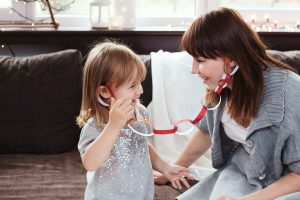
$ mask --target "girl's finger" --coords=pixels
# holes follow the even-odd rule
[[[128,99],[122,99],[122,101],[120,105],[120,108],[124,109],[125,108],[129,106],[130,105],[131,105],[132,100]]]
[[[171,181],[171,184],[173,188],[177,189],[177,184],[176,186],[175,181]]]
[[[111,97],[111,106],[114,106],[116,102],[116,99],[113,97]]]
[[[127,114],[128,113],[133,113],[134,111],[134,107],[131,105],[127,105],[129,106],[125,107],[123,111],[125,111],[123,112]]]

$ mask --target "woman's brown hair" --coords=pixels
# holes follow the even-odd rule
[[[252,30],[242,18],[239,13],[232,9],[226,8],[220,8],[220,9],[212,11],[196,19],[184,34],[182,40],[181,47],[194,57],[202,57],[212,59],[219,57],[222,58],[228,57],[239,65],[239,69],[236,74],[232,76],[232,89],[229,96],[227,104],[228,106],[228,111],[231,117],[241,124],[243,124],[243,118],[250,118],[255,116],[262,96],[264,82],[263,75],[263,70],[271,66],[275,66],[279,68],[288,69],[292,70],[292,68],[269,56],[266,51],[266,47],[256,32]],[[207,97],[213,104],[220,99],[215,93],[211,93]]]
[[[77,124],[81,127],[85,124],[90,117],[93,117],[97,123],[98,127],[102,128],[108,121],[108,116],[109,112],[107,108],[98,103],[98,93],[97,91],[100,86],[117,87],[130,80],[136,80],[143,81],[146,75],[146,69],[144,64],[138,55],[137,55],[130,49],[127,46],[110,41],[107,41],[102,43],[95,45],[89,53],[83,69],[83,77],[82,100],[80,113],[77,119]]]

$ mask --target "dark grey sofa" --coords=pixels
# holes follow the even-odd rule
[[[0,172],[0,199],[74,199],[83,199],[84,191],[86,185],[85,174],[77,148],[80,130],[75,124],[75,119],[79,112],[81,97],[81,77],[84,59],[78,50],[66,50],[54,53],[23,57],[15,57],[0,56]],[[158,186],[156,190],[155,199],[167,200],[176,196],[180,193],[169,186]],[[142,102],[151,102],[151,93],[145,89],[145,93]],[[144,87],[151,89],[151,74],[146,79]],[[150,56],[141,56],[145,63],[150,67]]]
[[[67,50],[66,51],[23,58],[11,58],[0,56],[0,173],[0,199],[83,199],[84,190],[86,185],[85,174],[76,146],[78,141],[80,130],[75,124],[75,118],[78,114],[81,100],[81,77],[83,58],[78,50]],[[151,60],[149,55],[141,57],[148,68],[148,75],[143,83],[144,91],[142,102],[146,105],[152,100]],[[300,72],[300,51],[281,52],[277,51],[270,51],[271,54],[294,67]],[[165,200],[172,199],[181,193],[167,185],[155,187],[155,200]]]

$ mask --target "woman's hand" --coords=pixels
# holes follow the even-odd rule
[[[109,123],[114,127],[121,129],[126,125],[128,121],[134,117],[134,107],[130,104],[132,104],[132,100],[128,99],[120,99],[116,100],[113,98],[112,98],[110,111],[109,112]]]
[[[181,183],[182,183],[188,188],[190,188],[190,186],[186,179],[187,178],[191,180],[195,180],[195,178],[189,174],[188,169],[188,168],[183,167],[176,165],[168,165],[164,171],[163,172],[164,177],[169,180],[174,188],[178,189],[182,189]],[[162,179],[161,181],[163,181]]]
[[[222,196],[219,197],[215,200],[240,200],[237,198],[235,198],[227,196],[222,195]]]

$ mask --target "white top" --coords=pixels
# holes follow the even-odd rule
[[[229,116],[227,107],[226,106],[222,116],[221,121],[225,132],[228,137],[233,140],[243,144],[246,144],[246,139],[249,134],[248,129],[249,129],[249,125],[247,128],[245,128],[237,123],[236,121]]]

